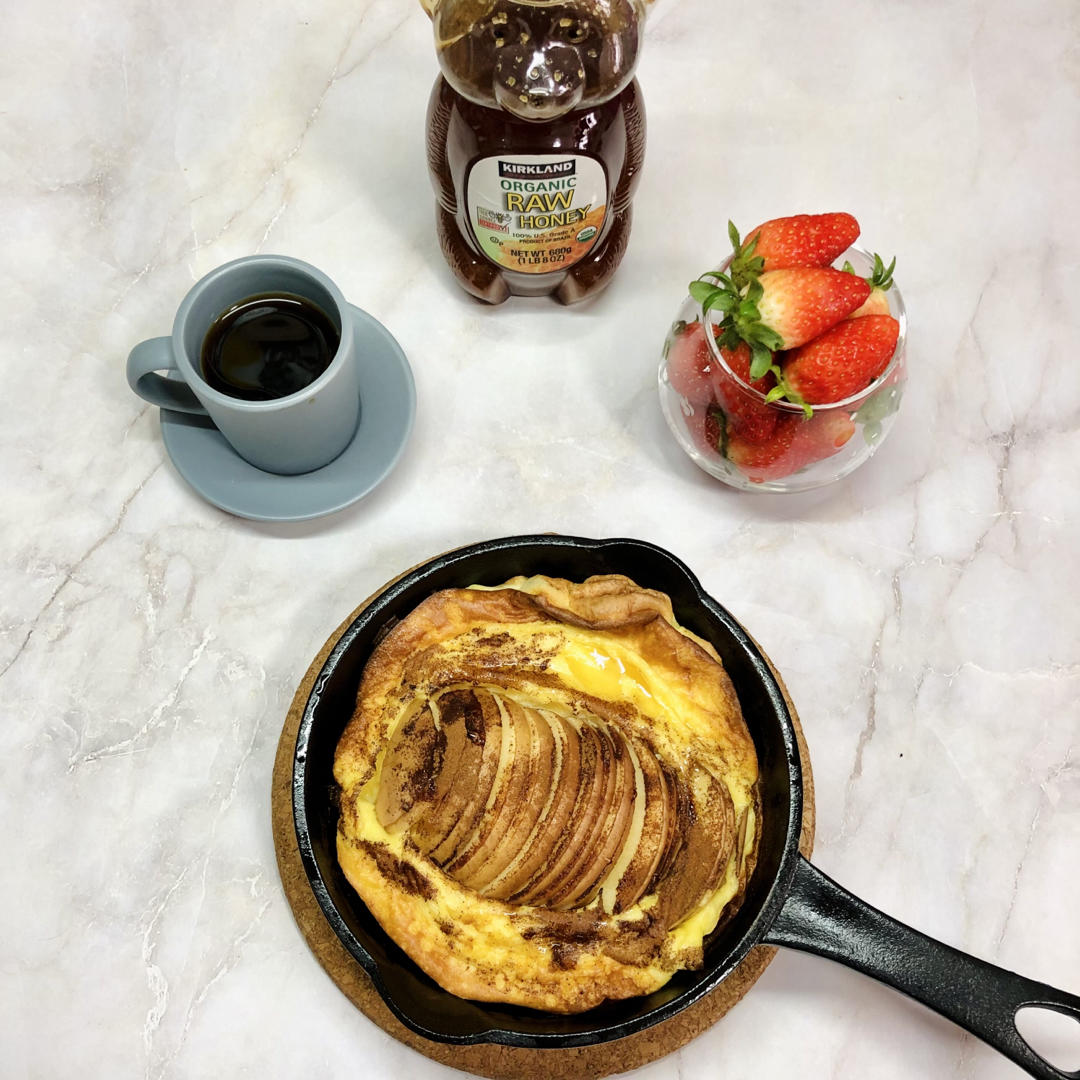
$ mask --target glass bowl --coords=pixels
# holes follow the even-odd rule
[[[764,393],[748,385],[732,371],[716,344],[715,331],[724,315],[715,308],[703,318],[701,304],[688,295],[683,301],[665,341],[658,375],[660,400],[667,423],[682,448],[697,465],[712,476],[742,491],[799,492],[823,486],[845,477],[869,459],[884,442],[894,424],[906,380],[906,314],[899,288],[894,284],[885,293],[891,314],[901,324],[894,355],[885,371],[861,392],[838,402],[813,406],[813,416],[807,419],[802,408],[787,401],[766,402]],[[681,393],[669,380],[669,360],[675,349],[698,349],[700,376]],[[727,445],[724,419],[734,411],[746,423],[753,446],[740,445],[737,452]],[[850,262],[858,276],[869,277],[874,267],[873,255],[853,245],[836,262]]]

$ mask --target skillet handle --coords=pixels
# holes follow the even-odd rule
[[[1016,1012],[1024,1006],[1042,1007],[1080,1019],[1080,998],[989,964],[935,940],[887,916],[840,887],[800,856],[791,888],[776,920],[765,934],[764,942],[814,953],[856,969],[912,997],[980,1038],[1039,1080],[1080,1080],[1080,1071],[1065,1072],[1047,1063],[1020,1035],[1015,1024]]]

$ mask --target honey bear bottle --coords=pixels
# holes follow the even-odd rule
[[[631,203],[644,157],[645,120],[637,82],[633,78],[644,21],[645,0],[421,0],[432,19],[441,70],[431,96],[427,121],[428,164],[437,196],[437,228],[443,254],[464,289],[493,305],[512,295],[550,295],[571,304],[597,292],[609,282],[625,251],[631,226]]]

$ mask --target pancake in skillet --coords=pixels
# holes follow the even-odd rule
[[[509,1003],[557,1012],[579,1012],[600,1003],[648,993],[665,984],[676,970],[701,965],[703,940],[737,904],[752,867],[756,842],[758,762],[732,686],[712,646],[676,624],[668,597],[613,574],[577,583],[543,577],[517,578],[500,587],[444,590],[429,597],[384,637],[365,667],[354,714],[337,747],[334,772],[342,791],[337,853],[345,875],[385,930],[418,965],[447,990],[465,998]]]

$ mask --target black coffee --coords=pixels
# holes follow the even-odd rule
[[[231,397],[255,401],[281,398],[303,390],[325,371],[335,356],[340,340],[339,332],[327,314],[311,300],[297,295],[281,292],[256,295],[240,301],[221,314],[210,327],[202,345],[201,362],[202,376],[211,387]]]

